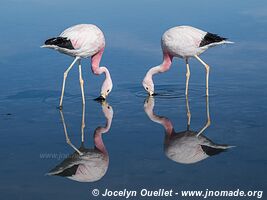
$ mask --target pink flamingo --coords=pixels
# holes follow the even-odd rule
[[[99,74],[105,73],[105,79],[102,85],[101,91],[101,95],[94,100],[104,101],[108,95],[111,91],[113,86],[111,76],[108,69],[103,66],[101,67],[99,66],[105,46],[105,40],[103,32],[96,26],[92,24],[80,24],[68,28],[61,33],[58,37],[51,38],[45,41],[45,43],[42,47],[46,48],[50,48],[76,58],[74,60],[64,73],[64,77],[63,82],[59,108],[62,109],[62,105],[65,87],[66,78],[69,72],[76,62],[78,61],[79,71],[79,76],[82,98],[83,105],[85,104],[84,91],[84,82],[82,76],[81,63],[81,59],[91,57],[92,72],[96,75],[101,75]]]
[[[218,35],[207,32],[201,30],[190,26],[178,26],[169,29],[164,33],[161,39],[161,45],[163,53],[163,62],[159,65],[150,69],[146,74],[143,80],[143,85],[144,89],[148,92],[150,96],[154,95],[154,84],[152,78],[154,74],[165,72],[170,69],[172,62],[173,57],[179,57],[185,59],[187,71],[186,76],[186,88],[185,95],[188,95],[188,88],[190,73],[189,65],[188,61],[190,57],[195,57],[199,62],[205,66],[206,70],[206,95],[209,95],[208,89],[209,77],[209,72],[210,68],[209,65],[204,62],[199,56],[203,52],[211,47],[223,44],[230,43],[234,43],[226,40],[228,39],[218,36]]]

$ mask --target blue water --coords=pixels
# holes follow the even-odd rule
[[[266,173],[267,161],[266,155],[267,85],[266,48],[267,4],[263,1],[202,1],[125,1],[48,1],[2,1],[0,9],[0,67],[0,149],[0,189],[1,199],[101,199],[92,196],[91,191],[96,188],[103,192],[106,188],[112,190],[166,189],[172,189],[178,192],[182,190],[260,190],[267,192],[267,177]],[[191,25],[228,37],[236,44],[210,49],[200,57],[211,66],[209,104],[211,124],[202,134],[214,143],[235,146],[226,151],[193,164],[182,164],[169,159],[164,152],[165,130],[163,126],[150,120],[144,109],[146,95],[141,85],[142,80],[147,70],[161,62],[160,37],[165,30],[176,25]],[[66,28],[77,23],[93,23],[98,25],[105,34],[107,45],[101,63],[109,68],[115,86],[107,101],[114,111],[111,129],[102,135],[109,159],[107,172],[97,181],[82,183],[58,176],[44,175],[75,151],[66,142],[61,116],[58,109],[63,73],[73,59],[53,51],[39,48],[47,38],[54,36]],[[170,120],[175,131],[179,132],[187,130],[187,108],[184,94],[185,84],[185,62],[180,59],[175,59],[170,71],[159,75],[154,78],[156,90],[163,95],[154,97],[153,114]],[[105,126],[106,122],[101,105],[93,100],[99,93],[103,77],[96,76],[91,73],[89,60],[84,60],[82,64],[85,83],[86,106],[85,111],[85,147],[94,149],[94,131],[99,126]],[[82,110],[80,88],[78,78],[78,69],[74,68],[70,73],[67,82],[63,113],[69,136],[73,144],[78,148],[81,144],[81,130]],[[205,90],[205,70],[201,64],[192,59],[188,102],[191,114],[190,130],[198,132],[205,126],[207,120]],[[44,155],[56,155],[53,157],[41,157]]]

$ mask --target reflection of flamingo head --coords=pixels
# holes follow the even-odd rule
[[[101,134],[108,132],[111,126],[112,121],[113,117],[113,110],[111,106],[105,101],[103,101],[102,103],[101,101],[102,111],[106,119],[106,123],[105,127],[100,126],[95,129],[95,141],[97,144],[100,138],[101,138]],[[98,146],[98,144],[95,145]],[[99,149],[101,149],[100,147]],[[102,142],[102,139],[101,140]],[[104,150],[103,151],[104,153]]]
[[[144,103],[144,108],[145,112],[149,115],[153,114],[153,110],[154,108],[155,102],[154,98],[149,96],[150,97],[147,97]]]
[[[113,110],[111,106],[105,101],[104,100],[101,104],[102,106],[102,110],[105,116],[105,118],[108,118],[106,119],[111,120],[113,117]]]

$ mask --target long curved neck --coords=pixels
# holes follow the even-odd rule
[[[91,67],[92,71],[95,75],[99,75],[103,73],[105,73],[105,79],[102,85],[102,88],[103,88],[107,85],[112,85],[112,81],[111,76],[108,69],[106,67],[102,66],[100,68],[100,65],[99,67],[100,63],[104,50],[104,48],[102,49],[96,54],[91,57],[91,61],[92,65]],[[101,88],[101,91],[102,93],[102,89]]]
[[[147,73],[146,76],[147,78],[151,78],[152,80],[152,76],[158,73],[162,73],[168,70],[169,70],[170,66],[172,62],[172,59],[173,57],[166,53],[164,53],[163,56],[163,60],[162,64],[159,65],[151,68]]]
[[[99,67],[99,70],[100,74],[105,73],[105,80],[111,80],[111,76],[109,70],[105,67]]]
[[[91,67],[94,74],[99,75],[103,73],[107,74],[106,75],[106,79],[109,78],[110,78],[110,74],[107,68],[105,67],[100,67],[100,63],[104,50],[104,48],[102,49],[96,54],[91,57],[91,59],[92,67]]]

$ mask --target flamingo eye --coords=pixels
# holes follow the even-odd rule
[[[148,87],[146,87],[146,90],[148,90]]]
[[[110,91],[108,88],[107,93]]]

